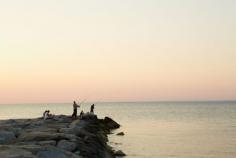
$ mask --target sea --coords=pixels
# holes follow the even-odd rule
[[[116,121],[121,124],[121,128],[112,132],[115,134],[109,135],[109,143],[115,150],[121,150],[127,154],[127,158],[236,158],[236,101],[199,101],[197,102],[106,102],[102,103],[100,102],[95,104],[95,113],[101,118],[108,116],[112,118]],[[72,103],[55,103],[43,104],[18,104],[0,105],[0,119],[32,118],[41,117],[43,112],[48,109],[54,114],[59,114],[72,115]],[[92,103],[84,103],[79,110],[89,111],[90,105]],[[116,136],[117,132],[124,132],[125,136]]]

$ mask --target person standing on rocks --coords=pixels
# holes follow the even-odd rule
[[[77,117],[77,108],[81,106],[79,105],[74,101],[73,104],[73,110],[72,119],[76,119]]]
[[[94,113],[94,106],[96,105],[92,104],[90,108],[90,113]]]

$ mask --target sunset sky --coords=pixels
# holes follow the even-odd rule
[[[69,102],[73,100],[86,99],[92,101],[147,101],[170,100],[231,100],[236,99],[236,0],[85,0],[39,0],[8,0],[0,2],[0,103],[24,103],[59,102]]]

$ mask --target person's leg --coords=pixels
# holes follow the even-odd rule
[[[72,119],[76,118],[75,117],[75,108],[72,115]]]
[[[75,116],[75,120],[77,117],[77,109],[74,110]]]

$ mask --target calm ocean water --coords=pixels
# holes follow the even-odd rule
[[[125,136],[117,136],[113,135],[109,136],[110,144],[117,149],[121,149],[127,154],[127,158],[202,158],[236,158],[236,102],[146,102],[141,102],[137,103],[100,103],[96,104],[95,111],[99,117],[109,116],[113,118],[122,125],[121,129],[113,132],[125,131]],[[53,114],[65,114],[70,115],[72,111],[72,104],[20,104],[18,105],[0,105],[0,119],[19,118],[25,118],[40,117],[45,109],[49,109]],[[89,111],[89,104],[84,104],[81,108],[85,111]]]

